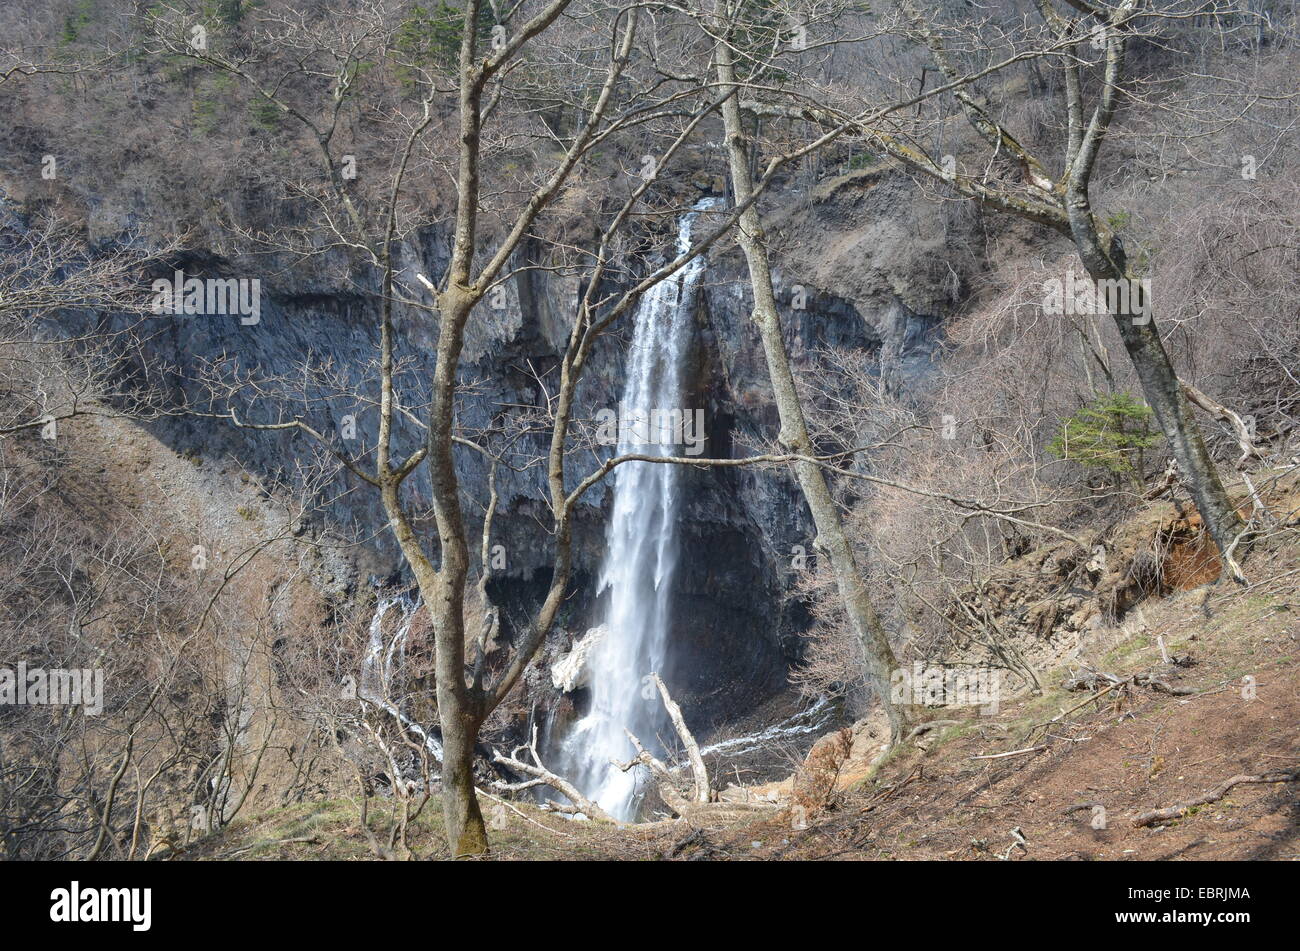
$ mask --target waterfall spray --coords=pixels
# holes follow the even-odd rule
[[[666,656],[670,618],[669,589],[677,558],[676,520],[679,498],[679,466],[635,461],[621,465],[614,473],[613,505],[599,590],[609,592],[604,635],[593,649],[589,663],[591,711],[577,723],[561,747],[562,770],[587,795],[617,819],[631,819],[637,807],[637,773],[617,770],[610,760],[628,761],[635,752],[624,731],[629,730],[652,750],[667,721],[649,675],[662,670]],[[638,303],[620,411],[646,415],[682,408],[684,366],[690,350],[695,292],[706,265],[699,256],[675,274],[653,286]],[[669,456],[680,453],[680,443],[634,427],[620,434],[617,452]],[[679,254],[690,249],[692,227],[699,211],[715,203],[708,199],[682,218],[676,242]]]

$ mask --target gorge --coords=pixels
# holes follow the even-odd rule
[[[1065,694],[1102,690],[1132,730],[1137,697],[1228,708],[1232,660],[1279,653],[1280,625],[1249,646],[1228,617],[1222,575],[1247,596],[1291,575],[1300,323],[1295,320],[1295,10],[1262,0],[1211,25],[1172,0],[817,5],[806,24],[748,1],[699,5],[523,0],[56,0],[29,18],[0,5],[0,669],[103,671],[103,709],[79,719],[0,698],[0,854],[87,859],[179,856],[253,817],[294,815],[379,858],[484,856],[543,846],[672,858],[749,855],[752,848],[895,855],[919,841],[934,853],[991,855],[976,772],[1038,782],[1101,732],[1068,732],[1089,715]],[[1068,801],[1094,801],[1067,769],[1043,796],[1047,824],[1000,858],[1073,821]],[[1131,794],[1124,808],[1183,801],[1162,774],[1107,781]],[[280,845],[315,845],[295,818],[267,838]],[[1059,289],[1089,282],[1095,307],[1065,306]],[[919,801],[939,831],[902,835]]]

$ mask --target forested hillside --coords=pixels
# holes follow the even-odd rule
[[[13,860],[544,858],[611,859],[1286,859],[1298,856],[1300,574],[1300,173],[1297,10],[1281,0],[696,0],[627,4],[602,0],[52,0],[0,6],[0,856]]]

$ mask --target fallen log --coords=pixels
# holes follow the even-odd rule
[[[493,782],[496,788],[507,791],[517,791],[541,785],[548,785],[569,799],[576,811],[580,811],[590,819],[611,822],[615,821],[599,805],[585,797],[572,783],[552,772],[544,766],[536,749],[537,729],[534,725],[529,743],[517,747],[510,756],[505,756],[498,751],[493,751],[493,760],[534,778],[520,783]],[[531,763],[520,758],[519,754],[526,751],[531,755]]]
[[[1150,674],[1138,673],[1122,678],[1108,672],[1087,670],[1068,677],[1061,685],[1067,691],[1093,690],[1104,686],[1108,690],[1127,685],[1146,687],[1154,691],[1176,696],[1186,696],[1196,692],[1193,688],[1174,686]]]

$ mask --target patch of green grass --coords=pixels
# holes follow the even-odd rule
[[[944,728],[936,732],[931,746],[932,750],[952,741],[969,735],[975,731],[978,725],[976,721],[970,721],[958,725]]]
[[[1137,634],[1113,648],[1103,657],[1103,664],[1108,670],[1114,667],[1120,667],[1127,662],[1131,661],[1135,655],[1141,651],[1151,647],[1153,643],[1152,638],[1144,634]]]
[[[260,858],[357,861],[377,858],[360,824],[360,809],[357,801],[342,799],[285,805],[237,820],[190,852],[189,858],[241,859]],[[525,802],[512,803],[513,809],[505,809],[504,822],[494,821],[494,802],[483,801],[492,858],[505,860],[627,858],[612,827],[602,823],[568,822]],[[429,801],[408,826],[407,841],[414,857],[423,860],[448,859],[443,833],[441,809],[436,798]],[[386,846],[392,825],[400,815],[400,804],[391,800],[376,798],[369,801],[368,820],[375,837]],[[545,832],[533,822],[539,822],[559,832]],[[285,841],[309,838],[313,841]]]

